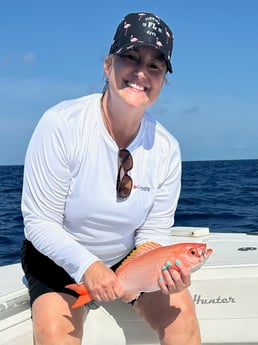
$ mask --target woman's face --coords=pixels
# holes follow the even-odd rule
[[[143,46],[128,51],[121,55],[114,55],[112,59],[107,59],[104,66],[105,75],[109,78],[109,91],[112,96],[118,96],[129,105],[133,107],[140,107],[145,109],[155,102],[158,97],[165,80],[167,68],[165,60],[159,51],[150,47]]]

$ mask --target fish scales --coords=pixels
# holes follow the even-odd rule
[[[124,295],[122,298],[125,302],[129,302],[139,296],[141,292],[147,292],[156,291],[160,289],[158,282],[162,267],[169,261],[174,269],[178,270],[178,267],[175,263],[176,260],[180,260],[186,268],[193,272],[201,267],[212,253],[212,249],[207,249],[206,243],[182,243],[166,246],[151,242],[147,242],[136,249],[125,259],[115,272],[124,290]],[[79,296],[71,308],[76,308],[93,300],[93,297],[87,289],[85,285],[82,283],[80,284],[70,284],[65,287],[78,292]]]

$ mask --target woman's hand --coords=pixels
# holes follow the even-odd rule
[[[167,262],[165,266],[163,266],[161,270],[161,274],[159,278],[159,284],[160,288],[163,293],[168,295],[174,293],[180,292],[184,290],[186,288],[190,286],[191,282],[191,278],[189,270],[178,260],[176,260],[176,270],[170,262]]]
[[[84,275],[84,281],[83,279],[85,285],[96,301],[107,301],[114,300],[123,296],[124,292],[122,287],[119,282],[115,273],[101,261],[97,261],[91,265],[87,270]]]

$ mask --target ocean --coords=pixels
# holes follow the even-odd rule
[[[175,225],[180,226],[186,226],[209,227],[210,231],[215,232],[253,232],[258,231],[258,160],[222,160],[220,161],[205,161],[183,162],[182,189],[176,214],[175,221]],[[18,262],[19,260],[20,246],[23,239],[23,225],[20,207],[21,194],[22,188],[23,166],[0,166],[0,266]]]

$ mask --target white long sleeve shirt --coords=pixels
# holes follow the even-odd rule
[[[80,282],[84,273],[91,264],[98,260],[103,260],[109,267],[118,262],[135,246],[147,241],[153,241],[167,245],[169,229],[172,225],[180,191],[181,171],[181,162],[179,145],[175,138],[155,120],[145,113],[137,136],[127,148],[133,156],[133,168],[129,173],[133,180],[133,190],[126,200],[116,200],[116,182],[118,170],[118,147],[105,128],[102,120],[100,104],[101,94],[95,94],[77,99],[63,102],[48,110],[41,118],[32,136],[25,159],[22,205],[26,238],[31,241],[36,248],[66,270],[75,281]]]

